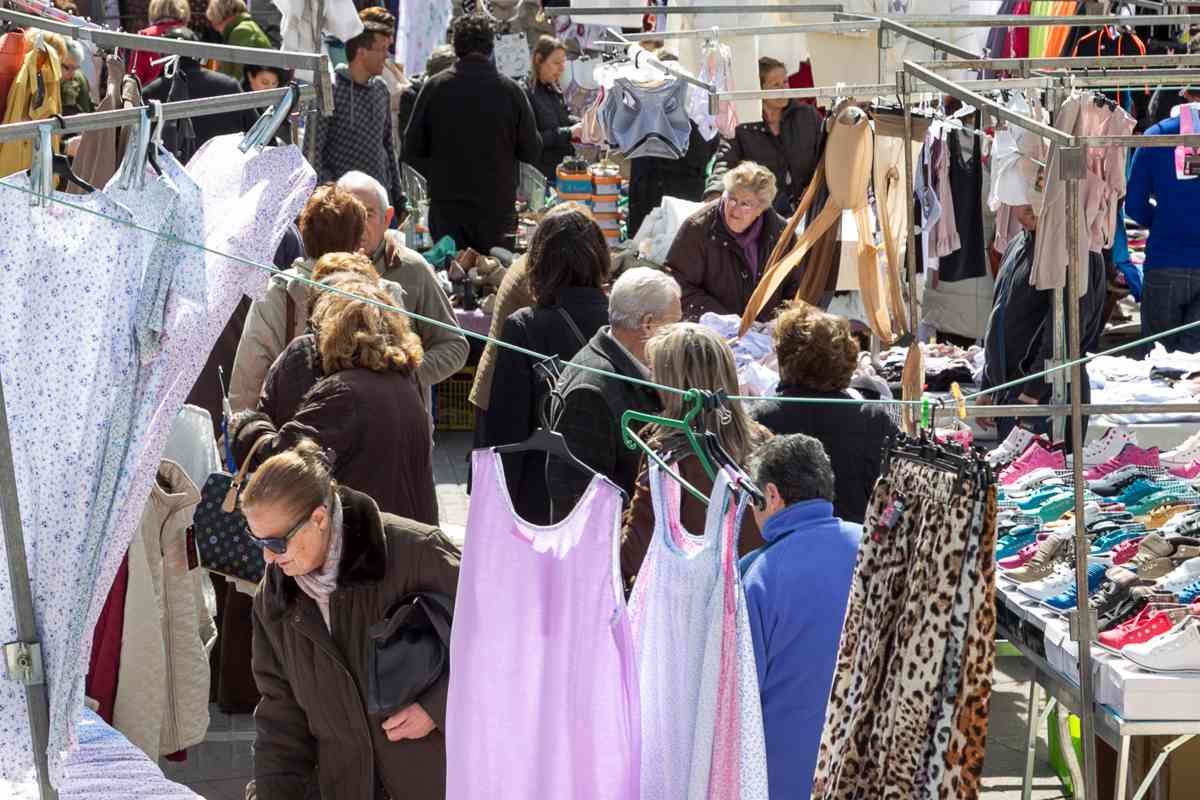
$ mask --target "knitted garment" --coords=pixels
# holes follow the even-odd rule
[[[338,67],[333,86],[334,114],[318,117],[316,129],[316,167],[319,183],[334,182],[350,171],[357,170],[366,173],[380,182],[388,192],[391,205],[399,208],[403,194],[395,146],[392,140],[390,96],[383,79],[373,78],[366,84],[358,84],[351,78],[347,67]]]

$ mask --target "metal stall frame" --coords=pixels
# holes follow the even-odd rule
[[[4,657],[5,677],[24,686],[32,738],[39,795],[44,800],[56,798],[58,793],[50,783],[48,765],[49,703],[28,569],[3,388],[0,381],[0,509],[18,640],[0,644]],[[37,137],[43,133],[63,134],[154,122],[158,115],[143,107],[90,113],[0,126],[0,141]],[[291,87],[265,91],[160,104],[161,118],[165,120],[202,116],[237,110],[264,108],[281,101],[292,92]],[[315,86],[298,87],[297,97],[312,99],[318,94]]]
[[[1081,400],[1080,318],[1075,285],[1076,267],[1088,250],[1077,234],[1068,236],[1068,255],[1066,295],[1069,357],[1066,367],[1070,369],[1070,404],[1020,409],[1013,416],[1070,416],[1074,507],[1075,576],[1078,604],[1071,618],[1072,633],[1078,646],[1079,684],[1078,692],[1083,760],[1081,771],[1083,798],[1095,800],[1097,789],[1095,735],[1098,730],[1091,648],[1096,626],[1095,617],[1087,606],[1087,542],[1083,514],[1084,502],[1082,414],[1110,410],[1102,404],[1084,406]],[[908,61],[897,77],[898,89],[906,111],[910,105],[910,78],[921,81],[1022,128],[1038,133],[1060,151],[1061,176],[1066,182],[1068,219],[1073,219],[1080,202],[1080,181],[1086,177],[1086,147],[1161,147],[1200,143],[1200,135],[1180,136],[1158,136],[1076,137],[1016,114],[988,98],[935,74],[928,67],[957,68],[962,65],[950,62],[923,65]],[[1146,56],[1087,59],[1018,59],[1021,71],[1044,68],[1080,68],[1136,66],[1148,61]],[[1127,780],[1128,736],[1139,734],[1132,732],[1120,736],[1121,773],[1118,779],[1123,789]],[[1170,409],[1142,404],[1131,404],[1113,409],[1133,409],[1147,413],[1179,413],[1184,407],[1172,403]],[[977,59],[969,67],[979,69],[1004,69],[1015,60]],[[980,416],[1004,416],[1001,408],[989,407]],[[1071,75],[1057,77],[1060,89],[1070,88]],[[1200,57],[1184,56],[1182,64],[1200,66]],[[1186,78],[1197,69],[1161,79]],[[1155,767],[1154,774],[1170,752],[1166,750]],[[906,124],[911,135],[911,115],[906,112]],[[1035,724],[1036,715],[1031,704],[1030,725]],[[914,254],[912,241],[914,234],[910,231],[910,254]],[[1149,786],[1143,786],[1138,792],[1140,798]],[[1102,78],[1111,82],[1112,74]],[[1028,783],[1023,790],[1028,798]]]
[[[312,70],[317,88],[317,106],[324,114],[331,114],[333,107],[332,83],[328,55],[201,43],[118,32],[76,24],[0,8],[0,20],[22,27],[34,28],[93,43],[102,47],[145,51],[169,55],[187,56],[198,60],[215,59],[232,63],[284,68]]]

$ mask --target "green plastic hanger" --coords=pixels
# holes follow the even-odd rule
[[[630,428],[630,423],[636,421],[658,425],[683,432],[709,478],[715,481],[716,473],[703,445],[692,426],[692,421],[703,411],[704,397],[699,391],[692,389],[685,392],[683,401],[691,403],[691,407],[681,420],[629,410],[622,413],[621,424],[623,441],[629,449],[641,449],[655,462],[692,494],[706,504],[708,500],[707,496],[681,477]]]

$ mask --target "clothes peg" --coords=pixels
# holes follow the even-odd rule
[[[921,407],[921,417],[920,426],[922,430],[928,430],[931,426],[931,404],[929,398],[926,396],[922,396]]]
[[[955,401],[959,419],[965,420],[967,418],[965,400],[961,388],[957,382],[953,382],[950,387],[950,392]]]

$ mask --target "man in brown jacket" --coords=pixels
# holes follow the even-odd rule
[[[395,213],[386,190],[376,179],[362,172],[347,172],[336,185],[357,198],[367,210],[367,218],[361,250],[371,259],[381,276],[400,285],[403,289],[405,308],[417,314],[459,328],[446,294],[439,285],[432,269],[422,256],[405,246],[399,233],[388,228]],[[431,388],[459,371],[467,361],[469,347],[465,336],[453,329],[410,317],[409,325],[421,340],[424,354],[417,376],[427,409],[431,409]]]

